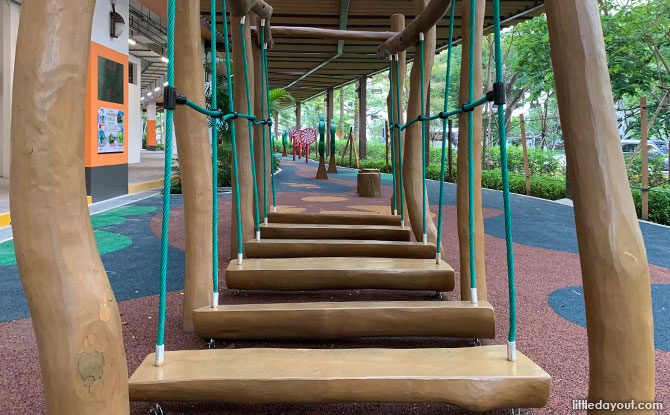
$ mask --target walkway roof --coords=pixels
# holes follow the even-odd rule
[[[375,53],[379,43],[346,41],[341,45],[342,55],[320,66],[338,53],[338,41],[307,38],[284,38],[274,37],[275,46],[268,54],[271,88],[285,87],[299,102],[320,94],[328,87],[336,87],[356,80],[358,76],[371,74],[384,70],[388,63],[377,58]],[[391,14],[400,13],[405,15],[407,24],[415,17],[412,0],[265,0],[274,8],[272,24],[279,26],[307,26],[323,28],[375,31],[389,31]],[[500,0],[502,26],[510,26],[538,15],[544,11],[544,0]],[[448,41],[449,18],[448,14],[438,23],[437,40],[438,50],[444,49]],[[456,43],[461,40],[461,1],[456,0],[454,38]],[[139,0],[146,6],[165,18],[165,1],[155,0]],[[492,31],[492,2],[487,0],[484,25],[486,33]],[[203,25],[208,25],[210,0],[200,0]],[[223,33],[223,20],[220,9],[220,0],[217,0],[217,24],[219,33]],[[409,49],[407,58],[412,60],[414,51]]]

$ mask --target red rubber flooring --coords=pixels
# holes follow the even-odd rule
[[[518,316],[517,347],[548,372],[553,378],[551,397],[546,408],[523,410],[524,414],[559,414],[586,413],[572,410],[572,399],[586,399],[588,387],[588,363],[586,329],[564,319],[552,310],[547,301],[549,293],[565,286],[581,284],[579,258],[577,254],[515,244],[515,255]],[[44,412],[44,400],[35,341],[30,318],[0,324],[0,414],[31,414]],[[178,404],[162,403],[166,414],[462,414],[469,413],[449,405],[428,404],[235,405],[217,404]],[[371,210],[370,206],[387,206],[391,195],[390,187],[384,187],[383,198],[365,199],[356,196],[355,181],[331,176],[328,185],[316,181],[310,182],[322,188],[295,187],[295,191],[280,192],[277,196],[278,205],[304,208],[308,211],[342,211]],[[156,333],[157,295],[120,302],[129,374],[137,367],[146,354],[153,352]],[[433,293],[399,293],[376,291],[359,291],[304,293],[283,293],[247,292],[237,295],[229,290],[222,290],[221,303],[252,303],[326,300],[337,301],[384,299],[406,300],[431,298]],[[485,242],[488,289],[488,298],[496,311],[497,331],[496,340],[484,340],[483,344],[505,344],[508,325],[505,241],[487,234]],[[218,343],[216,347],[302,347],[331,348],[381,346],[390,347],[462,347],[470,345],[468,341],[433,338],[415,339],[393,338],[389,339],[366,339],[323,342],[252,342]],[[166,350],[205,348],[205,342],[190,334],[183,333],[180,324],[182,299],[180,291],[169,293],[166,327]],[[455,206],[445,206],[444,248],[443,258],[457,270],[459,266],[457,243]],[[670,353],[656,349],[656,401],[665,402],[670,408]],[[170,243],[175,247],[183,249],[183,210],[179,207],[173,210]],[[229,260],[229,227],[222,225],[219,230],[221,278]],[[652,284],[670,283],[670,269],[651,265]],[[228,225],[230,218],[230,198],[223,198],[219,205],[220,223]],[[301,184],[315,175],[314,167],[296,163]],[[131,403],[131,413],[145,415],[152,405],[148,403]],[[339,184],[351,188],[348,193],[326,193],[324,187],[331,184]],[[302,197],[344,197],[348,200],[304,202]],[[160,215],[152,218],[152,230],[156,233],[160,228]],[[501,211],[485,208],[485,217],[500,215]],[[447,294],[446,299],[458,299],[458,276],[456,290]],[[292,181],[285,177],[283,187]]]

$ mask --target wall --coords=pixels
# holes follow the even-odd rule
[[[14,58],[20,11],[20,6],[18,2],[11,0],[0,0],[0,175],[4,177],[9,177],[10,152],[11,107],[11,100],[13,76]]]
[[[140,69],[141,65],[139,58],[130,54],[129,61],[135,64],[135,84],[128,84],[128,163],[136,163],[140,162],[140,153],[142,146],[142,113],[140,100],[141,92],[141,73]]]

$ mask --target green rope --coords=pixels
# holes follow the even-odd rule
[[[218,202],[217,198],[218,196],[218,162],[217,158],[218,142],[218,122],[215,118],[211,118],[211,148],[212,170],[212,264],[213,296],[212,307],[218,306],[218,294],[219,290],[218,281]],[[216,36],[211,35],[211,45],[210,43],[212,96],[211,108],[217,109],[217,95],[218,91],[217,84]],[[210,0],[210,33],[216,33],[216,0]]]
[[[396,177],[395,154],[395,139],[394,116],[395,110],[394,106],[393,91],[393,61],[391,58],[389,61],[389,80],[391,84],[390,97],[391,110],[390,113],[389,121],[392,126],[390,130],[391,136],[391,145],[393,180],[393,209],[394,215],[397,214],[397,198]]]
[[[226,121],[237,118],[242,118],[250,120],[255,120],[257,116],[253,115],[243,114],[239,114],[232,112],[223,116],[221,120]]]
[[[258,239],[260,232],[260,221],[258,201],[258,193],[257,180],[255,168],[255,162],[253,144],[253,139],[252,124],[250,120],[248,123],[249,133],[248,141],[249,139],[250,158],[252,175],[253,189],[253,196],[256,224],[256,238]],[[245,82],[246,88],[246,93],[248,112],[252,113],[250,94],[249,78],[246,51],[244,27],[245,27],[244,18],[240,21],[241,50],[242,48],[242,59],[244,63]]]
[[[269,77],[269,72],[267,60],[267,46],[264,40],[264,33],[262,33],[263,39],[262,60],[263,70],[265,81],[265,88],[267,104],[267,112],[268,120],[270,120],[271,116],[270,96]],[[273,208],[276,212],[276,193],[275,188],[274,167],[274,163],[270,166],[271,174],[271,181],[273,204]],[[275,147],[275,141],[274,136],[272,132],[272,125],[268,123],[268,128],[271,134],[273,143],[272,146]],[[274,154],[273,157],[274,160]]]
[[[474,204],[473,199],[474,195],[473,186],[473,111],[467,112],[468,120],[468,155],[468,217],[469,239],[470,289],[476,291],[475,254],[474,231]],[[470,0],[470,27],[469,50],[468,75],[468,103],[472,102],[474,93],[473,78],[474,80],[475,26],[475,22],[476,5],[475,0]],[[473,302],[476,299],[472,298]]]
[[[515,284],[515,277],[511,220],[511,212],[508,171],[507,167],[506,138],[505,126],[504,105],[498,105],[497,114],[500,145],[501,164],[506,167],[502,169],[502,179],[505,225],[505,232],[508,276],[509,314],[509,323],[508,342],[515,342],[516,330],[516,307]],[[496,74],[496,82],[500,83],[503,82],[502,64],[502,55],[500,35],[500,13],[499,0],[493,0],[494,31]]]
[[[438,223],[436,247],[437,259],[439,262],[440,256],[441,238],[443,218],[443,202],[444,186],[445,164],[447,133],[447,118],[445,117],[442,121],[443,132],[442,137],[441,160],[440,187],[438,210]],[[450,20],[446,76],[445,85],[445,90],[443,112],[447,114],[449,100],[450,86],[450,75],[453,37],[454,15],[455,8],[452,1],[450,13]]]
[[[426,159],[425,155],[426,151],[426,147],[425,120],[421,120],[422,153],[422,214],[423,236],[423,242],[427,244],[426,213],[426,193],[425,178],[426,176],[425,171]],[[425,86],[424,74],[425,70],[424,45],[424,34],[421,32],[420,43],[420,75],[421,113],[422,119],[425,112]]]
[[[222,114],[219,110],[210,110],[202,107],[192,101],[191,101],[187,99],[185,105],[205,115],[215,118],[219,118],[223,115]],[[212,106],[212,108],[217,108],[213,106]]]
[[[163,349],[164,345],[165,320],[166,310],[167,274],[168,244],[170,202],[170,197],[172,153],[172,125],[173,115],[172,110],[166,110],[166,125],[163,191],[163,207],[161,234],[161,255],[159,293],[159,315],[158,317],[156,365],[162,365],[162,356],[159,356],[158,351]],[[174,86],[174,31],[175,9],[175,0],[168,0],[168,34],[167,51],[168,57],[167,74],[167,81],[169,86]]]
[[[264,222],[267,223],[268,216],[267,203],[267,158],[266,135],[266,130],[264,125],[262,128],[262,140],[263,162],[263,194]],[[261,56],[261,71],[260,69],[261,77],[261,119],[265,119],[265,98],[264,100],[265,92],[265,68],[263,56]],[[261,28],[261,47],[262,49],[261,54],[263,55],[265,50],[264,37],[265,29],[263,24]],[[262,121],[266,124],[268,122]]]
[[[396,134],[397,141],[399,174],[400,184],[400,200],[401,222],[404,226],[404,192],[403,173],[402,158],[402,135],[400,130]],[[395,91],[397,104],[396,109],[398,124],[401,119],[401,107],[399,90],[400,92],[399,71],[398,66],[399,68],[398,56],[396,55],[393,60],[395,63],[395,67],[394,72],[395,76],[394,78],[396,86]]]
[[[240,201],[239,182],[238,159],[237,154],[236,137],[235,122],[230,122],[231,131],[233,166],[233,178],[235,194],[235,202],[237,229],[238,255],[238,263],[241,263],[243,252],[243,245]],[[229,102],[231,114],[234,114],[234,107],[232,82],[230,74],[230,53],[229,46],[228,25],[223,23],[224,33],[224,43],[226,58],[226,77]],[[223,21],[227,22],[226,0],[222,0],[222,9]]]

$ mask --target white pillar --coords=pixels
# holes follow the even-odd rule
[[[21,6],[19,1],[13,0],[0,0],[0,175],[4,177],[9,177],[11,110],[11,103],[14,60],[19,21],[20,11]]]
[[[141,59],[135,56],[129,54],[129,70],[134,71],[133,83],[129,83],[128,88],[128,151],[128,163],[136,163],[140,162],[140,153],[142,146],[142,114],[140,98],[141,94]]]

